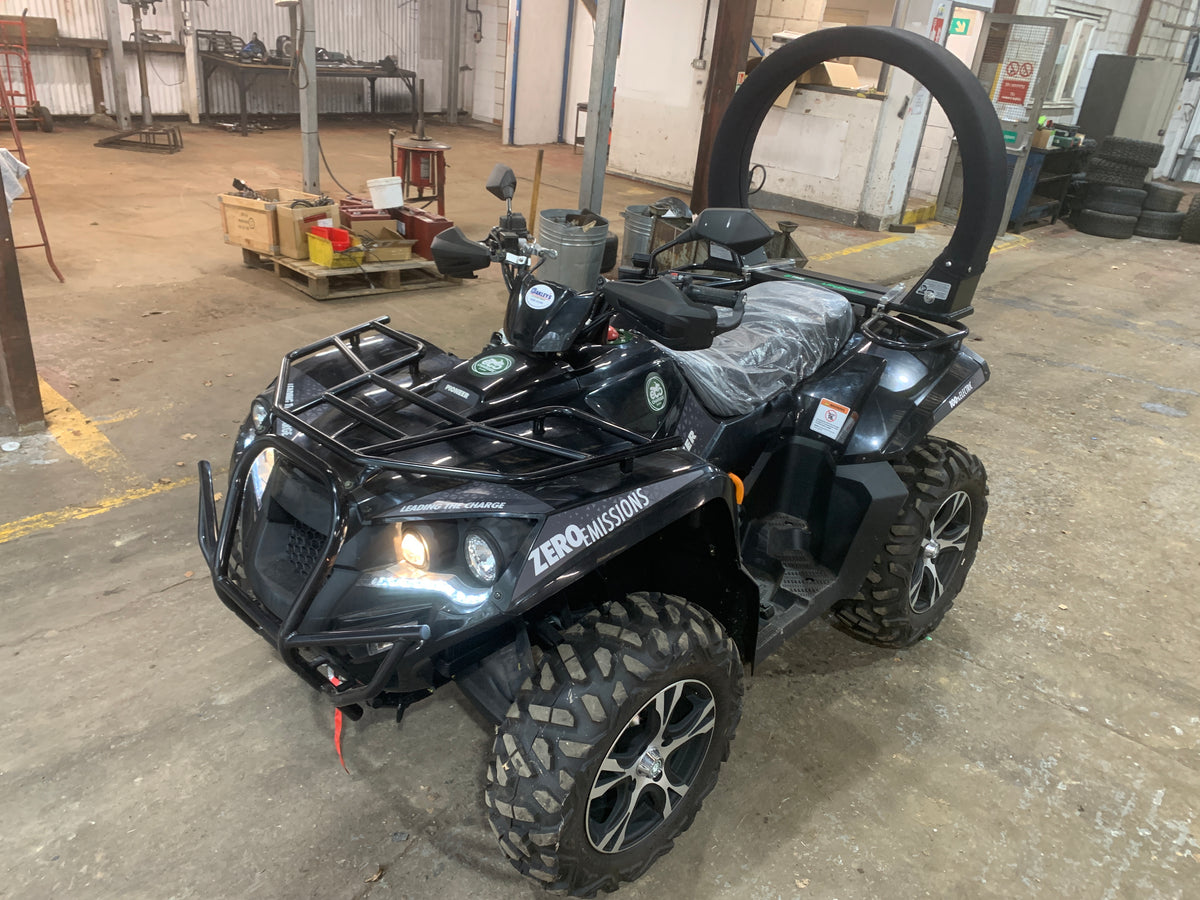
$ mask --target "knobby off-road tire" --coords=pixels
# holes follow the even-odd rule
[[[1169,240],[1175,240],[1180,236],[1181,228],[1187,213],[1181,212],[1165,212],[1143,211],[1134,228],[1134,234],[1145,237]]]
[[[1138,221],[1137,216],[1126,216],[1100,212],[1085,207],[1074,217],[1074,226],[1081,232],[1092,235],[1115,239],[1129,239],[1133,234]]]
[[[1196,194],[1192,199],[1182,221],[1180,239],[1185,242],[1200,243],[1200,194]]]
[[[1106,137],[1100,143],[1096,152],[1097,156],[1123,164],[1150,168],[1158,165],[1164,149],[1164,144],[1117,137]]]
[[[1142,189],[1148,173],[1148,167],[1123,163],[1104,158],[1095,154],[1087,163],[1085,169],[1086,179],[1092,183],[1106,184],[1138,189]]]
[[[1141,212],[1148,193],[1144,190],[1103,184],[1090,184],[1086,192],[1082,208],[1094,211],[1123,216],[1138,216]]]
[[[1148,195],[1143,205],[1144,210],[1159,212],[1176,212],[1185,194],[1183,190],[1167,185],[1158,184],[1153,182],[1148,182],[1144,185]]]
[[[872,645],[895,648],[911,646],[935,629],[952,605],[975,558],[987,510],[986,472],[980,460],[958,444],[931,436],[919,444],[895,469],[910,492],[885,544],[857,596],[838,605],[833,611],[832,624],[847,634]]]
[[[563,632],[564,642],[541,657],[536,674],[525,682],[497,733],[485,796],[490,823],[506,855],[520,872],[552,890],[586,898],[641,876],[691,823],[704,798],[713,788],[742,712],[742,664],[734,643],[707,612],[675,596],[638,593],[589,613],[582,622]]]

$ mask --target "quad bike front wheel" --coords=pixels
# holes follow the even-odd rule
[[[986,472],[980,460],[957,443],[928,436],[895,469],[910,493],[858,595],[835,606],[831,622],[841,631],[866,643],[894,648],[911,646],[937,627],[953,603],[976,556],[987,508]]]
[[[541,657],[536,674],[522,686],[496,737],[485,796],[490,822],[504,851],[518,870],[552,890],[586,898],[640,876],[689,827],[705,796],[712,790],[740,718],[742,702],[742,663],[732,640],[707,612],[674,596],[640,593],[599,608],[562,634],[562,643]]]

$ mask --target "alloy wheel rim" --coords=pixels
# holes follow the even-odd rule
[[[972,523],[972,504],[969,495],[960,490],[945,498],[930,521],[921,545],[921,552],[913,571],[910,586],[909,599],[911,611],[918,614],[927,612],[939,603],[946,592],[948,583],[962,562]]]
[[[587,835],[592,847],[603,853],[621,853],[646,839],[669,819],[692,787],[708,751],[716,721],[716,702],[711,690],[702,681],[687,679],[674,682],[659,692],[630,719],[611,746],[593,782],[587,802]]]

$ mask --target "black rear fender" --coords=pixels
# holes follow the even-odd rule
[[[865,462],[878,459],[894,459],[903,457],[943,419],[989,379],[990,372],[986,363],[979,355],[964,347],[948,352],[952,357],[949,361],[923,359],[921,355],[872,347],[868,352],[873,355],[890,355],[879,384],[867,400],[843,456],[844,462]]]

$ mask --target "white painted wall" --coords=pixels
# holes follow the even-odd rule
[[[936,199],[939,192],[945,166],[949,156],[953,134],[949,121],[939,104],[931,99],[931,106],[911,186],[913,193]],[[970,22],[966,36],[952,34],[947,37],[946,47],[969,68],[973,61],[975,50],[983,28],[984,12],[960,7],[954,13],[955,18],[965,18]]]
[[[509,3],[510,33],[510,62],[506,76],[506,103],[503,126],[503,141],[517,145],[551,143],[557,140],[560,104],[562,95],[563,71],[567,23],[567,6],[559,0],[513,0]],[[514,76],[516,80],[515,103],[515,118],[511,100]],[[515,46],[515,31],[519,28],[519,48]],[[519,21],[517,13],[518,4],[520,9]],[[512,55],[515,47],[516,59]]]
[[[576,119],[577,105],[581,103],[587,103],[589,99],[590,83],[595,31],[594,21],[582,3],[576,0],[571,61],[563,135],[564,141],[569,144],[573,142]],[[583,134],[586,127],[586,114],[579,116],[579,135]]]
[[[616,73],[616,95],[609,166],[610,171],[691,190],[698,140],[708,71],[692,68],[692,61],[699,55],[705,0],[627,0],[620,55]],[[706,57],[711,48],[715,17],[715,1],[710,15]]]
[[[881,108],[881,101],[813,89],[801,89],[786,109],[772,108],[759,132],[752,160],[767,167],[765,191],[809,204],[857,212],[866,180],[870,153]]]

